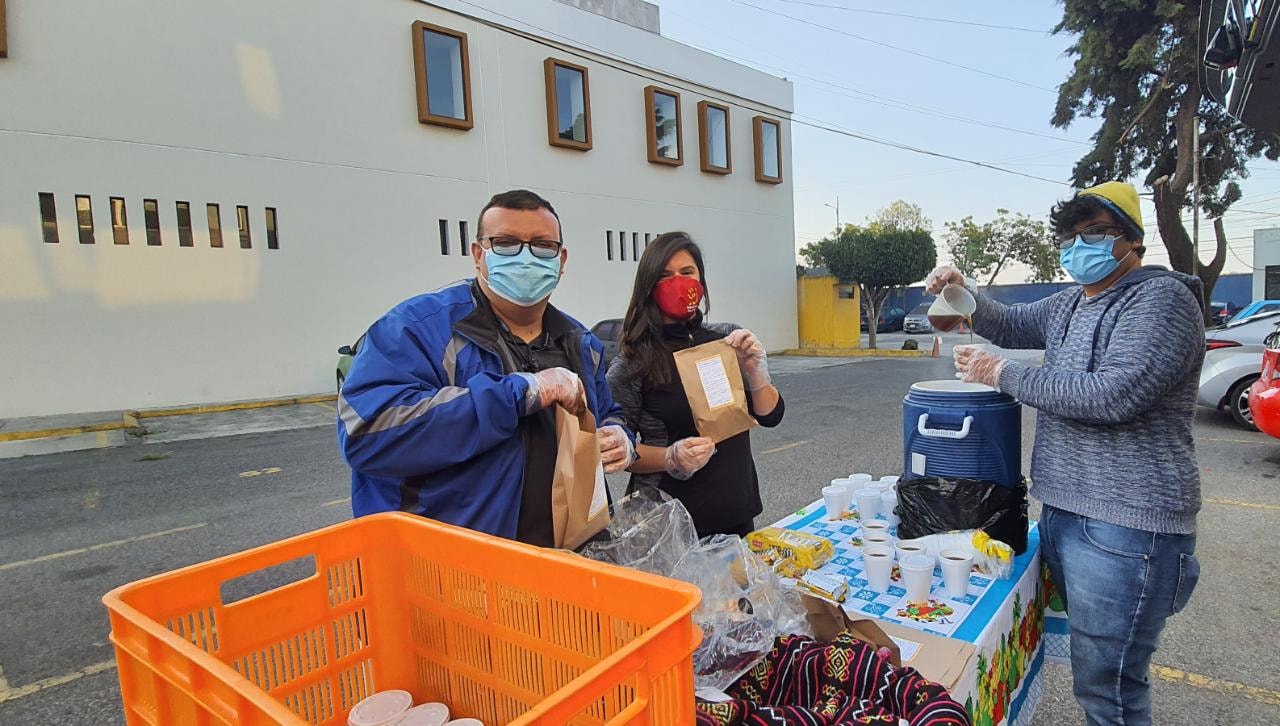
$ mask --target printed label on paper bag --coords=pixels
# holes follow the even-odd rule
[[[596,517],[599,512],[607,507],[608,501],[605,476],[602,464],[597,464],[595,475],[595,487],[593,493],[593,497],[588,512],[588,520]]]
[[[696,366],[701,383],[709,408],[713,410],[733,403],[732,391],[722,359],[718,357],[712,357],[697,361]]]

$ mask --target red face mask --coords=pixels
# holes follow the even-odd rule
[[[703,297],[703,287],[700,281],[694,278],[678,275],[673,275],[658,282],[655,287],[652,296],[660,311],[669,318],[680,321],[690,320],[696,314]]]

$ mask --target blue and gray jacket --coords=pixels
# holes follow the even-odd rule
[[[352,472],[352,506],[355,517],[386,511],[405,511],[506,538],[516,537],[522,492],[525,455],[519,420],[539,408],[532,374],[520,372],[487,313],[478,307],[479,286],[467,279],[444,289],[409,299],[389,311],[368,330],[338,397],[338,441]],[[563,338],[569,360],[579,363],[589,406],[600,426],[616,424],[626,428],[606,382],[603,345],[579,323],[566,316],[574,329]],[[563,314],[549,306],[548,314]]]

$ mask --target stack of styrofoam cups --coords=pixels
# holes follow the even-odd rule
[[[376,693],[362,700],[353,707],[348,716],[348,726],[390,726],[397,723],[409,710],[413,703],[412,694],[403,690],[389,690]]]
[[[939,559],[947,597],[954,598],[964,597],[968,592],[969,581],[973,563],[972,553],[966,550],[958,549],[948,549],[941,552]]]
[[[904,540],[900,539],[895,543],[895,547],[898,561],[900,562],[910,555],[928,555],[928,547],[920,540]]]
[[[396,722],[396,726],[446,726],[449,722],[449,709],[445,704],[432,702],[420,705],[409,709],[400,720]]]
[[[854,491],[860,521],[868,521],[876,518],[880,508],[880,491],[870,488],[863,488]]]
[[[886,476],[879,479],[880,483],[885,484],[887,489],[896,492],[900,477],[901,476]]]
[[[875,480],[872,475],[864,473],[856,473],[848,475],[847,480],[853,490],[865,488]]]
[[[830,485],[822,489],[823,497],[827,512],[827,519],[834,521],[842,519],[844,514],[849,510],[852,495],[846,479],[832,479]]]
[[[887,523],[892,526],[896,526],[900,523],[900,519],[895,512],[897,501],[897,492],[891,489],[884,491],[881,495],[881,512],[884,516]]]
[[[892,570],[895,557],[894,549],[884,545],[866,545],[864,541],[863,554],[863,572],[868,584],[868,589],[878,592],[887,592],[890,586]]]
[[[904,585],[907,591],[906,597],[908,602],[921,603],[928,601],[933,579],[935,567],[935,560],[931,555],[913,554],[899,560],[899,565]]]

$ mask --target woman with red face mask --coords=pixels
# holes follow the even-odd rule
[[[683,232],[668,232],[654,239],[640,258],[632,299],[624,320],[619,354],[610,366],[607,378],[615,400],[621,407],[627,424],[640,436],[628,491],[652,485],[682,501],[692,516],[700,537],[723,533],[745,535],[754,529],[754,517],[762,512],[757,473],[752,456],[749,433],[743,433],[715,444],[698,434],[687,399],[675,367],[673,352],[724,338],[735,349],[742,370],[750,412],[762,426],[773,427],[782,422],[784,403],[769,377],[765,348],[752,332],[734,325],[705,323],[703,315],[710,310],[702,255],[698,246]]]

